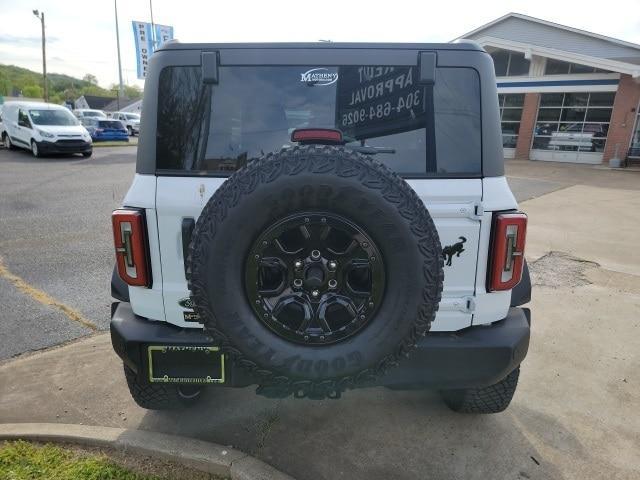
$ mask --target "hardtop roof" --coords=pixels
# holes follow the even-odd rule
[[[464,50],[483,51],[483,48],[475,42],[466,40],[452,43],[377,43],[355,42],[300,42],[240,43],[182,43],[176,40],[172,40],[164,44],[157,50],[204,50],[227,49],[348,49],[386,49],[409,50]]]

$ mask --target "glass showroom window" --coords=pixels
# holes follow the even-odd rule
[[[497,77],[508,76],[519,76],[528,75],[529,71],[530,61],[524,57],[523,53],[501,50],[497,50],[490,54],[494,61],[495,73]]]
[[[636,120],[634,131],[632,138],[628,155],[631,158],[636,159],[640,158],[640,110],[636,116]]]
[[[606,140],[615,96],[615,92],[577,92],[573,93],[549,93],[541,94],[533,144],[534,149],[591,152],[603,152]]]
[[[547,57],[544,75],[576,74],[593,73],[610,73],[609,71],[589,66],[573,63],[556,60]]]
[[[501,121],[503,148],[514,148],[516,147],[522,113],[522,109],[524,100],[524,94],[498,94]]]

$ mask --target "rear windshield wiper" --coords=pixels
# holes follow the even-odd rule
[[[377,147],[362,145],[345,145],[345,147],[353,150],[359,153],[367,155],[384,154],[395,154],[396,150],[392,148],[381,147]]]

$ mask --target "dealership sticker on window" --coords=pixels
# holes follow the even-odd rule
[[[338,81],[338,73],[334,72],[330,72],[327,68],[315,68],[307,71],[301,74],[301,82],[306,83],[309,85],[318,86],[325,86],[333,84]]]

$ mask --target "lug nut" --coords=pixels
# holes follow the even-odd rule
[[[363,248],[368,248],[369,245],[368,242],[363,242],[362,245]]]
[[[337,287],[337,281],[335,279],[331,279],[330,281],[329,279],[328,286],[332,289],[333,289]]]
[[[294,279],[293,283],[294,285],[294,287],[298,288],[302,287],[303,283],[304,282],[300,279]]]
[[[315,298],[317,298],[319,295],[319,291],[317,290],[313,290],[311,293],[311,295]]]
[[[337,268],[337,262],[333,260],[332,260],[328,262],[328,268],[333,271],[334,270]]]
[[[321,255],[320,251],[316,250],[314,250],[311,252],[311,256],[313,260],[317,260],[320,259]]]
[[[298,269],[302,268],[302,262],[300,260],[296,260],[294,263],[294,268],[300,270]]]

